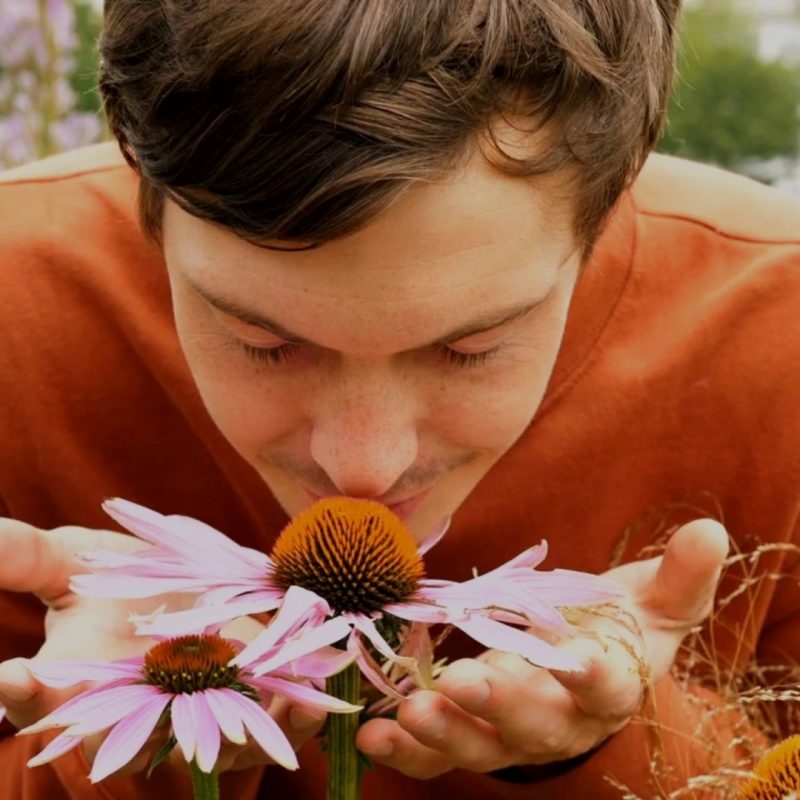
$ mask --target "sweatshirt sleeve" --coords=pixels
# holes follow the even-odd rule
[[[636,797],[663,797],[686,785],[691,777],[710,773],[724,765],[731,766],[741,755],[732,749],[732,742],[742,734],[742,726],[748,724],[740,715],[722,711],[722,701],[711,692],[698,687],[687,691],[672,676],[666,676],[655,685],[642,713],[614,736],[588,760],[560,776],[524,784],[503,782],[490,775],[469,777],[483,783],[485,797],[500,800],[540,800],[590,796],[595,800],[619,800],[626,788]],[[718,789],[705,794],[696,791],[691,797],[708,800],[719,796]],[[746,735],[760,739],[760,734],[749,726]],[[721,713],[709,713],[716,706]]]

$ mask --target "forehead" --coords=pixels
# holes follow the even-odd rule
[[[552,285],[557,268],[576,246],[570,226],[571,212],[552,176],[536,183],[498,173],[480,158],[447,182],[411,186],[391,207],[360,231],[312,250],[290,252],[260,248],[166,203],[164,225],[165,252],[172,277],[183,278],[211,293],[269,317],[299,335],[320,342],[320,328],[332,339],[374,339],[376,327],[413,331],[436,338],[437,327],[459,324],[472,314],[540,298]]]

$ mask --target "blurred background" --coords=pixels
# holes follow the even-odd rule
[[[727,167],[800,196],[800,0],[686,0],[679,61],[680,73],[670,107],[668,127],[659,149]],[[102,0],[0,0],[0,169],[98,141],[106,136],[94,82]]]

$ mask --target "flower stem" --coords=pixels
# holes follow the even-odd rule
[[[194,800],[219,800],[219,789],[218,776],[215,770],[209,773],[202,771],[194,759],[190,765]]]
[[[358,800],[360,793],[360,758],[354,742],[356,732],[359,726],[359,715],[355,713],[335,713],[328,716],[327,725],[327,747],[329,759],[327,800]],[[356,664],[352,664],[344,670],[328,678],[326,684],[327,693],[353,704],[359,703],[360,687],[360,670]]]

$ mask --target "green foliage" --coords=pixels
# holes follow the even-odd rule
[[[748,158],[768,158],[781,155],[796,156],[800,151],[800,70],[779,62],[765,62],[758,57],[752,21],[733,14],[712,0],[707,1],[685,12],[678,78],[670,105],[667,130],[659,146],[660,150],[729,166]]]
[[[100,97],[96,87],[98,60],[97,41],[100,33],[101,17],[89,3],[79,1],[75,3],[76,31],[78,38],[78,46],[75,56],[75,68],[70,78],[71,85],[77,96],[76,111],[95,113],[100,109]]]

